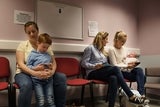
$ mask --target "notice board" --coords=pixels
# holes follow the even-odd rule
[[[51,0],[37,0],[36,12],[36,20],[38,24],[40,31],[40,33],[47,33],[53,37],[56,38],[73,39],[83,39],[83,24],[82,26],[83,22],[83,13],[82,8],[75,6],[73,6],[65,4],[54,2]]]

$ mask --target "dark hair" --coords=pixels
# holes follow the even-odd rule
[[[50,45],[52,44],[52,39],[49,34],[45,33],[43,33],[39,35],[38,40],[39,43],[46,43]]]
[[[25,32],[26,32],[26,28],[30,26],[31,25],[33,25],[37,30],[38,32],[39,30],[37,23],[36,23],[33,21],[29,21],[25,23],[24,28]]]

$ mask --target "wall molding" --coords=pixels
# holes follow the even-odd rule
[[[61,43],[53,43],[53,48],[54,52],[74,52],[79,53],[80,51],[80,53],[84,51],[85,47],[89,46],[87,45],[79,44],[75,44]],[[0,51],[9,51],[7,52],[11,51],[15,51],[17,47],[21,41],[7,40],[0,40]]]
[[[0,40],[0,51],[15,51],[17,47],[20,42],[20,41],[6,40]]]
[[[82,53],[84,50],[88,45],[86,44],[77,44],[61,43],[53,43],[53,48],[54,52],[61,53]],[[0,51],[6,51],[10,52],[11,51],[15,51],[17,47],[21,41],[7,40],[0,40]],[[128,48],[129,53],[130,52],[134,52],[138,54],[139,56],[140,54],[140,49],[136,48]],[[106,49],[109,47],[108,45]]]

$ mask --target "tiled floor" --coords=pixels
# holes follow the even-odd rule
[[[94,107],[108,107],[108,103],[104,102],[106,101],[101,98],[97,98],[99,99],[95,99],[94,105],[96,106]],[[69,105],[71,106],[65,106],[68,107],[92,107],[92,103],[90,99],[85,99],[84,104],[84,106],[75,106],[71,105],[73,106]],[[160,100],[156,100],[150,99],[151,101],[149,105],[149,107],[160,107],[160,101],[159,103]],[[115,107],[121,107],[119,105],[119,101],[116,101]],[[0,104],[0,107],[8,107],[6,106],[1,106]],[[35,105],[32,105],[32,107],[35,107]],[[135,106],[131,106],[129,107],[133,107]],[[76,105],[76,100],[75,103]]]
[[[104,100],[100,100],[100,101],[95,102],[95,107],[108,107],[108,102],[107,104]],[[149,104],[149,107],[160,107],[160,104]],[[116,102],[115,107],[120,107],[118,102],[117,104]],[[91,105],[85,105],[85,107],[91,107]],[[130,106],[133,107],[135,106]],[[138,106],[137,105],[137,107],[138,107]]]
[[[108,107],[108,103],[107,103],[103,100],[102,100],[95,102],[95,105],[93,106],[98,107]],[[91,104],[86,104],[83,106],[72,106],[74,105],[70,106],[65,106],[68,107],[92,107]],[[149,104],[149,107],[160,107],[160,104]],[[120,107],[118,102],[117,104],[116,102],[115,107]],[[129,106],[132,107],[139,107],[137,106]]]
[[[105,100],[96,100],[94,104],[95,107],[108,107],[108,103],[105,102]],[[150,100],[149,106],[144,106],[147,107],[160,107],[160,105],[159,101],[156,101],[151,99],[151,102]],[[91,101],[87,101],[87,103],[85,99],[84,106],[74,106],[74,104],[70,106],[65,106],[68,107],[92,107],[92,102]],[[119,105],[119,101],[117,101],[115,105],[115,107],[121,107]],[[135,104],[132,104],[127,107],[141,107],[139,106],[135,106]]]
[[[108,107],[108,103],[105,102],[104,100],[98,100],[98,101],[95,101],[95,103],[94,103],[95,106],[94,107]],[[84,106],[74,106],[74,105],[66,106],[66,107],[93,107],[91,106],[91,102],[89,102],[87,103],[85,102]],[[149,104],[149,107],[160,107],[160,103],[157,103],[157,104],[153,102],[153,103],[151,103]],[[117,101],[115,105],[115,107],[120,107],[119,104]],[[6,107],[6,106],[0,106],[0,107]],[[32,107],[35,107],[35,105],[32,106]],[[130,107],[134,107],[134,106],[130,106]],[[153,104],[154,103],[154,104]]]

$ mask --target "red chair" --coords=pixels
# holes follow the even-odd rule
[[[11,107],[12,103],[11,102],[11,95],[10,80],[10,65],[9,60],[5,57],[0,57],[0,81],[1,79],[0,84],[0,91],[7,90],[8,92],[8,106]]]
[[[106,82],[99,80],[92,79],[90,80],[92,83],[90,87],[91,95],[92,102],[94,103],[94,89],[93,85],[98,84],[108,85],[108,82]],[[85,67],[84,69],[81,65],[81,70],[83,75],[84,76],[82,77],[87,79],[86,74],[86,72]],[[106,100],[105,98],[106,102],[108,101],[107,96],[108,98],[108,92],[107,90]],[[95,104],[91,105],[94,106],[94,105]]]
[[[129,87],[132,88],[132,83],[137,81],[131,81],[133,80],[124,79],[126,80],[124,81],[129,83]]]
[[[94,96],[93,91],[94,93],[94,89],[93,85],[95,84],[99,84],[108,85],[108,82],[101,81],[101,80],[92,79],[90,80],[92,83],[90,89],[91,87],[90,91],[91,89],[91,98],[93,103],[94,101]],[[88,78],[86,76],[86,72],[85,67],[84,69],[81,65],[82,73],[83,71],[82,75],[83,73],[83,78]],[[125,79],[125,82],[129,82],[129,85],[130,89],[132,85],[133,84],[131,83],[136,81],[132,81]],[[108,99],[108,91],[107,89],[106,98],[105,100],[107,103]],[[121,95],[120,91],[121,93],[121,88],[119,88],[119,99],[121,99],[121,96],[120,93]],[[121,106],[121,101],[120,104]],[[94,105],[93,104],[93,106],[94,106]]]
[[[81,98],[80,102],[81,106],[83,104],[83,100],[85,87],[86,85],[90,85],[91,87],[91,81],[83,78],[81,76],[81,72],[82,74],[80,67],[80,63],[77,59],[73,58],[62,57],[59,57],[55,58],[57,64],[57,68],[56,71],[61,72],[65,74],[66,74],[67,80],[67,85],[70,86],[82,86],[81,94]]]

